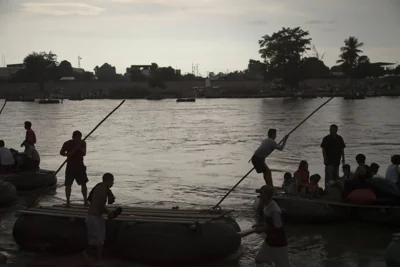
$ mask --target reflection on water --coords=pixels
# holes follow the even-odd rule
[[[116,178],[114,190],[118,203],[125,204],[170,206],[177,205],[182,206],[210,207],[252,167],[248,161],[254,150],[265,136],[269,128],[276,128],[280,139],[327,99],[200,99],[193,103],[177,103],[173,100],[157,101],[128,101],[87,140],[88,153],[84,161],[88,167],[89,189],[99,182],[104,172],[113,172]],[[390,98],[381,97],[354,101],[337,98],[332,100],[292,134],[284,151],[274,152],[268,160],[268,164],[274,171],[273,176],[276,184],[280,184],[285,171],[295,171],[300,160],[306,159],[309,163],[311,173],[323,173],[320,143],[332,123],[337,124],[347,146],[346,151],[347,161],[355,168],[354,156],[358,153],[366,154],[368,163],[375,162],[381,165],[381,175],[390,163],[390,156],[398,151],[400,125],[395,111],[399,109],[400,102]],[[31,120],[38,139],[37,147],[41,155],[43,168],[56,169],[65,159],[58,155],[63,142],[69,139],[76,128],[86,134],[110,111],[120,102],[112,100],[86,100],[82,101],[67,101],[58,105],[40,105],[36,103],[9,102],[0,117],[0,139],[4,139],[8,147],[18,148],[24,136],[23,121]],[[290,245],[289,249],[293,266],[383,266],[383,252],[390,239],[391,229],[379,226],[352,224],[335,225],[329,226],[288,226]],[[255,196],[254,189],[262,185],[263,179],[254,172],[223,202],[223,207],[236,209],[235,216],[244,230],[252,225],[252,202]],[[262,240],[258,235],[245,237],[238,259],[211,266],[250,266]],[[15,212],[3,214],[0,231],[0,245],[13,251],[17,249],[10,236]],[[44,203],[62,202],[64,198],[64,188],[60,188],[56,194],[45,199]],[[72,201],[81,201],[80,191],[75,184],[73,188]],[[59,183],[62,184],[64,170],[60,170]],[[20,206],[24,205],[24,199],[20,199]]]

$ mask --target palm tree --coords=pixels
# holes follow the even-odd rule
[[[344,40],[345,46],[341,47],[341,53],[339,56],[340,60],[337,60],[337,63],[341,63],[341,65],[347,72],[356,67],[359,61],[360,55],[358,55],[364,52],[359,48],[363,47],[364,43],[357,41],[359,40],[355,37],[351,36],[349,38]],[[363,57],[362,60],[366,60]]]

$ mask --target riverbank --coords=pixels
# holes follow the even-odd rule
[[[302,94],[287,92],[278,93],[250,94],[230,94],[212,95],[208,95],[195,98],[216,99],[229,99],[233,98],[237,99],[266,98],[292,98],[309,99],[327,97],[340,97],[352,99],[363,99],[366,97],[396,97],[400,96],[400,90],[395,91],[379,93],[372,93],[360,96],[359,98],[350,96],[344,92],[328,93]],[[115,95],[90,96],[79,98],[70,98],[66,97],[66,99],[77,101],[88,99],[146,99],[147,97],[152,98],[154,95],[156,99],[148,99],[151,100],[174,99],[180,98],[179,96],[167,94],[150,94],[146,96],[136,96],[121,94],[117,94]],[[0,97],[0,99],[6,99],[11,102],[34,102],[41,98],[30,98],[19,96],[14,96],[12,97]]]
[[[61,98],[74,100],[89,99],[144,99],[149,96],[154,95],[159,95],[163,98],[183,98],[194,97],[217,98],[262,98],[285,97],[301,97],[305,98],[326,97],[334,96],[341,97],[348,95],[348,90],[340,88],[346,88],[347,79],[314,79],[301,82],[299,92],[291,91],[282,87],[278,88],[271,83],[266,83],[262,81],[213,81],[209,87],[204,87],[204,81],[199,80],[191,81],[186,81],[166,82],[166,88],[164,89],[150,87],[146,82],[103,82],[99,81],[81,82],[57,81],[59,82],[45,82],[43,91],[40,90],[37,84],[31,83],[0,83],[0,98],[19,101],[22,99],[28,100],[43,98],[44,94],[51,95],[55,98]],[[368,80],[369,88],[367,96],[400,96],[400,83],[390,82],[391,86],[381,86],[386,83],[382,80],[372,81]],[[363,84],[367,81],[361,80],[355,80],[354,84]],[[358,86],[358,90],[365,88]]]

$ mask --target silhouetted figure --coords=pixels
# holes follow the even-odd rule
[[[24,126],[24,127],[26,130],[26,136],[24,141],[27,140],[31,145],[35,146],[36,142],[36,137],[35,133],[32,129],[32,123],[29,121],[25,121]],[[23,145],[23,143],[21,143],[21,148]]]
[[[13,155],[11,151],[6,147],[5,146],[5,142],[2,140],[0,140],[0,172],[5,173],[11,173],[15,171],[15,160]]]
[[[88,178],[86,172],[86,167],[84,164],[84,157],[86,154],[86,142],[82,140],[82,133],[79,131],[74,131],[72,136],[72,140],[65,142],[61,148],[60,155],[67,157],[67,164],[65,174],[65,179],[67,206],[70,206],[70,202],[71,188],[74,181],[75,180],[79,186],[80,184],[85,206],[88,205],[87,198],[87,186]]]
[[[289,135],[286,135],[281,146],[275,141],[276,137],[276,129],[268,129],[268,138],[263,140],[261,144],[255,152],[251,160],[254,167],[257,173],[263,173],[264,180],[267,185],[273,186],[272,176],[271,171],[264,160],[276,149],[282,151],[285,145]]]
[[[339,179],[339,168],[341,157],[342,159],[342,164],[345,164],[345,160],[344,149],[346,146],[342,137],[337,134],[338,130],[338,125],[330,125],[330,134],[324,137],[321,146],[322,149],[325,168],[325,187],[329,186],[330,182]]]

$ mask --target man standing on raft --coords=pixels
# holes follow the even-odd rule
[[[77,184],[81,186],[81,189],[84,201],[84,205],[87,206],[88,205],[87,198],[87,188],[86,183],[88,182],[88,178],[86,172],[86,167],[84,164],[84,157],[86,154],[86,142],[82,140],[82,133],[79,131],[74,131],[72,136],[72,140],[66,141],[61,148],[60,155],[67,157],[67,162],[65,174],[66,198],[67,202],[66,204],[68,208],[70,206],[70,202],[71,188],[75,179]]]
[[[342,137],[337,134],[338,130],[338,126],[333,123],[330,127],[330,134],[324,137],[321,146],[323,154],[323,158],[325,167],[325,187],[330,186],[330,181],[336,181],[339,177],[339,166],[342,158],[342,164],[345,165],[345,158],[344,149],[346,146],[344,141]]]
[[[268,138],[263,140],[261,144],[258,148],[254,153],[253,158],[252,156],[251,161],[257,173],[263,173],[263,175],[266,185],[273,187],[272,175],[271,171],[264,160],[276,149],[282,151],[285,146],[287,140],[290,135],[286,135],[283,140],[283,143],[280,145],[275,141],[276,137],[277,129],[268,129]]]

